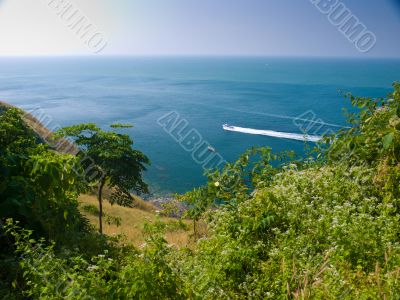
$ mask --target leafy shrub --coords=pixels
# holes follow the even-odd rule
[[[106,214],[105,216],[105,220],[108,225],[114,225],[118,227],[121,226],[122,219],[120,217],[116,217],[111,215]]]
[[[177,220],[162,221],[158,216],[153,222],[148,221],[144,223],[143,231],[145,235],[157,234],[161,233],[177,231],[184,230],[182,231],[187,231],[188,227],[181,219]]]
[[[244,172],[247,167],[247,156],[242,156],[234,166],[240,166],[237,173],[242,177],[231,190],[220,190],[221,183],[216,176],[210,178],[208,185],[189,194],[193,209],[200,206],[200,215],[209,214],[211,237],[201,239],[194,253],[176,261],[187,285],[193,289],[193,294],[206,299],[216,298],[237,299],[257,298],[284,299],[398,299],[400,295],[400,243],[400,211],[398,187],[399,174],[397,125],[400,100],[400,87],[396,83],[394,92],[385,101],[351,97],[352,103],[362,108],[359,114],[350,115],[350,122],[355,126],[327,139],[332,143],[319,161],[306,160],[302,163],[285,162],[279,167],[270,167],[266,164],[259,170],[266,171],[258,176]],[[208,204],[222,195],[230,194],[222,206],[207,213]],[[246,178],[250,179],[251,185],[245,183]]]
[[[37,299],[163,299],[176,299],[185,298],[179,286],[180,281],[169,265],[166,259],[170,251],[163,240],[158,237],[148,238],[148,244],[141,253],[134,251],[130,248],[123,251],[118,255],[105,251],[101,254],[86,258],[81,255],[79,251],[69,249],[57,254],[53,244],[47,245],[44,240],[37,241],[31,237],[32,232],[22,228],[9,219],[6,226],[7,233],[15,240],[16,254],[21,257],[19,264],[22,276],[13,282],[14,288],[22,292],[22,296]]]
[[[68,239],[72,232],[83,230],[87,224],[78,211],[77,195],[83,190],[83,186],[78,179],[77,172],[79,167],[75,158],[70,155],[63,155],[49,150],[46,145],[38,143],[36,136],[27,126],[22,119],[20,110],[15,109],[7,109],[0,116],[0,220],[11,217],[22,222],[26,226],[34,230],[35,234],[42,235],[55,240],[62,241]]]
[[[331,143],[326,152],[326,156],[331,162],[340,161],[346,162],[350,164],[368,164],[377,165],[380,161],[385,160],[391,165],[396,165],[400,159],[399,155],[400,145],[400,83],[395,83],[393,93],[390,93],[386,99],[381,98],[375,99],[359,97],[348,95],[353,106],[359,109],[357,112],[347,114],[349,123],[353,126],[349,129],[343,129],[326,140]]]

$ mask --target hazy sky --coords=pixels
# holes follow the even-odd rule
[[[63,0],[71,3],[97,27],[107,38],[107,45],[99,55],[123,54],[130,55],[236,55],[321,56],[400,57],[400,6],[396,0],[341,0],[377,37],[377,44],[368,54],[360,54],[353,44],[348,41],[309,0]],[[66,24],[48,4],[51,0],[0,0],[0,55],[94,55],[83,42]],[[56,3],[62,0],[52,0]]]

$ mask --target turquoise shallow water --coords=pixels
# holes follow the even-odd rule
[[[157,119],[172,110],[178,112],[189,124],[186,130],[195,129],[212,145],[224,159],[230,161],[251,146],[271,146],[275,151],[292,150],[302,153],[303,142],[222,131],[222,124],[227,123],[243,127],[297,133],[302,132],[291,119],[311,110],[316,117],[327,123],[344,125],[341,107],[348,106],[348,102],[342,97],[342,92],[351,92],[357,95],[377,97],[384,96],[391,90],[391,83],[400,79],[400,61],[390,60],[314,59],[260,57],[256,58],[234,57],[229,58],[149,57],[72,58],[0,58],[0,99],[28,110],[41,108],[49,118],[51,127],[68,125],[85,122],[94,122],[105,127],[117,121],[133,123],[135,127],[126,131],[134,137],[135,145],[150,157],[152,164],[146,175],[154,193],[161,194],[186,191],[205,182],[203,170],[181,146],[157,124]],[[326,125],[318,133],[330,128]]]

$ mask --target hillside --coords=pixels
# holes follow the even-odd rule
[[[118,226],[112,223],[111,224],[105,223],[104,226],[104,234],[111,236],[123,235],[127,241],[132,243],[136,246],[141,246],[145,241],[143,234],[143,230],[146,223],[153,224],[158,223],[165,224],[165,236],[168,244],[179,247],[188,246],[194,241],[190,238],[192,230],[191,223],[187,221],[183,221],[184,226],[179,225],[178,219],[164,217],[160,216],[156,207],[149,203],[142,200],[136,202],[140,205],[136,208],[123,207],[115,205],[112,206],[108,201],[104,201],[104,212],[106,216],[110,216],[120,218],[120,225]],[[92,195],[82,195],[78,198],[80,203],[80,209],[84,215],[88,218],[92,225],[98,227],[98,216],[94,213],[90,213],[83,208],[88,205],[97,207],[98,201],[96,197]]]
[[[53,149],[61,153],[70,154],[74,155],[78,152],[77,148],[73,144],[68,141],[64,139],[55,139],[53,133],[49,129],[42,125],[40,121],[35,117],[31,114],[19,109],[12,105],[5,102],[0,101],[0,111],[5,110],[12,108],[16,108],[22,112],[23,119],[28,126],[35,132],[40,141],[49,145],[51,149]]]
[[[0,163],[7,172],[0,172],[0,215],[5,224],[0,243],[5,250],[0,259],[0,267],[7,271],[0,274],[0,296],[13,299],[25,298],[54,299],[216,299],[400,299],[400,84],[395,83],[393,92],[385,100],[349,96],[355,111],[347,116],[351,128],[344,128],[315,145],[314,152],[308,157],[297,157],[290,153],[275,153],[267,147],[249,149],[237,160],[209,173],[207,184],[178,197],[187,204],[187,214],[193,227],[187,221],[160,217],[151,205],[136,199],[134,208],[111,206],[104,200],[104,235],[99,233],[82,218],[82,213],[97,227],[97,199],[92,195],[81,195],[83,182],[73,171],[75,157],[59,154],[36,145],[16,111],[0,116],[0,138],[3,142]],[[199,222],[207,225],[207,234],[192,242],[189,232],[195,231]],[[124,234],[130,243],[117,236]],[[85,128],[99,131],[92,125]],[[71,129],[81,132],[79,126]]]

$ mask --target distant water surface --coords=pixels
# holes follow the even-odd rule
[[[312,114],[325,123],[345,125],[341,109],[348,106],[348,101],[343,98],[343,92],[351,92],[360,96],[383,97],[391,90],[391,84],[400,78],[400,60],[304,59],[299,58],[191,57],[101,57],[92,58],[77,57],[59,58],[0,58],[0,99],[28,110],[40,108],[50,117],[52,126],[63,126],[86,122],[94,122],[105,128],[115,122],[132,123],[135,127],[126,131],[134,137],[135,147],[148,154],[153,164],[145,175],[155,195],[186,191],[205,182],[202,167],[193,161],[191,154],[182,149],[157,123],[157,119],[171,111],[176,111],[189,122],[188,129],[196,129],[225,160],[235,160],[243,151],[253,146],[271,146],[275,151],[294,150],[301,154],[304,143],[299,141],[224,131],[221,126],[226,123],[241,127],[292,133],[302,133],[292,118],[308,113],[308,117]],[[321,131],[331,127],[325,126]]]

